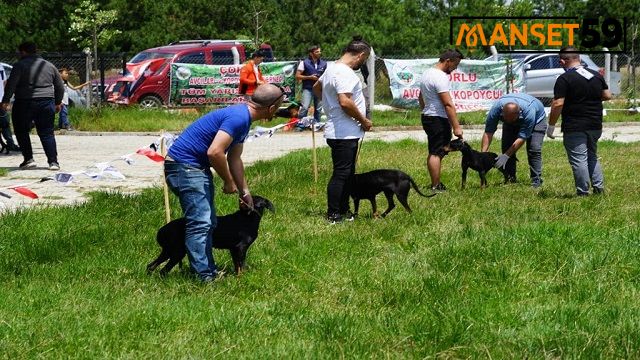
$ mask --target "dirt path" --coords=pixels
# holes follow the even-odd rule
[[[86,193],[92,191],[117,191],[125,193],[134,193],[143,188],[161,185],[162,165],[140,155],[133,155],[136,164],[130,165],[118,159],[123,155],[130,154],[139,148],[149,146],[158,137],[151,135],[110,133],[106,134],[77,133],[56,135],[61,172],[72,172],[84,170],[102,162],[111,162],[127,179],[121,180],[106,178],[99,180],[94,180],[84,175],[76,175],[70,185],[63,185],[50,181],[27,186],[40,196],[35,201],[10,190],[2,189],[1,191],[12,196],[11,200],[0,196],[0,212],[29,206],[69,205],[86,200]],[[271,138],[261,138],[246,144],[243,156],[244,164],[249,165],[258,160],[267,160],[276,158],[295,150],[312,148],[311,132],[303,133],[277,133]],[[0,188],[37,181],[42,178],[56,173],[46,168],[46,158],[37,136],[32,136],[32,144],[34,148],[34,157],[39,167],[32,170],[20,170],[16,167],[22,160],[22,155],[13,151],[10,155],[0,154],[0,168],[8,169],[9,173],[5,176],[0,177]],[[625,142],[640,141],[640,125],[605,126],[603,139]],[[408,138],[426,142],[426,136],[422,130],[408,130],[406,131],[375,131],[367,134],[365,141],[375,139],[386,141],[396,141]],[[465,128],[465,138],[471,140],[479,139],[482,134],[482,127]],[[321,133],[316,133],[316,142],[318,146],[327,146]]]

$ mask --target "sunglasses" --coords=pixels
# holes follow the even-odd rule
[[[280,85],[276,84],[271,84],[277,87],[281,92],[280,96],[275,99],[267,108],[271,108],[270,107],[275,105],[280,99],[286,96],[286,93],[284,88]]]

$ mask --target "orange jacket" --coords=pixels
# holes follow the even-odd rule
[[[257,81],[256,76],[254,72],[254,61],[249,59],[242,68],[240,72],[240,85],[239,92],[240,94],[253,95],[254,91],[257,86]],[[258,80],[264,83],[264,79],[261,72],[260,68],[258,66]]]

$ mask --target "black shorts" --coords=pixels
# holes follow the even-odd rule
[[[450,142],[452,137],[452,129],[448,119],[446,118],[435,116],[429,116],[422,114],[422,126],[428,138],[428,151],[430,155],[437,155],[442,157],[447,154],[441,149]]]

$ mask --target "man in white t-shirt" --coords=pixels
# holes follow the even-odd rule
[[[431,180],[431,189],[438,192],[447,190],[440,180],[441,166],[441,160],[446,154],[444,148],[451,141],[452,133],[458,138],[462,138],[462,129],[458,121],[454,103],[449,92],[450,88],[449,74],[457,68],[463,56],[459,51],[450,49],[442,53],[438,63],[424,72],[421,79],[419,101],[422,112],[421,117],[423,128],[428,138],[428,151],[427,166]]]
[[[322,99],[324,111],[327,117],[324,134],[331,151],[333,166],[333,173],[327,187],[328,210],[327,219],[332,223],[337,223],[346,220],[353,220],[349,200],[351,180],[355,172],[355,165],[359,140],[364,136],[364,131],[369,131],[372,126],[371,120],[365,117],[366,109],[361,83],[354,71],[360,68],[366,61],[371,51],[371,47],[360,37],[355,37],[345,49],[341,58],[328,66],[326,70],[313,87],[314,94]]]
[[[6,147],[7,152],[10,151],[20,151],[20,149],[14,142],[9,120],[9,115],[4,109],[0,108],[0,135],[4,140]],[[8,77],[2,65],[0,65],[0,98],[2,98],[4,94],[4,88],[6,81]]]

